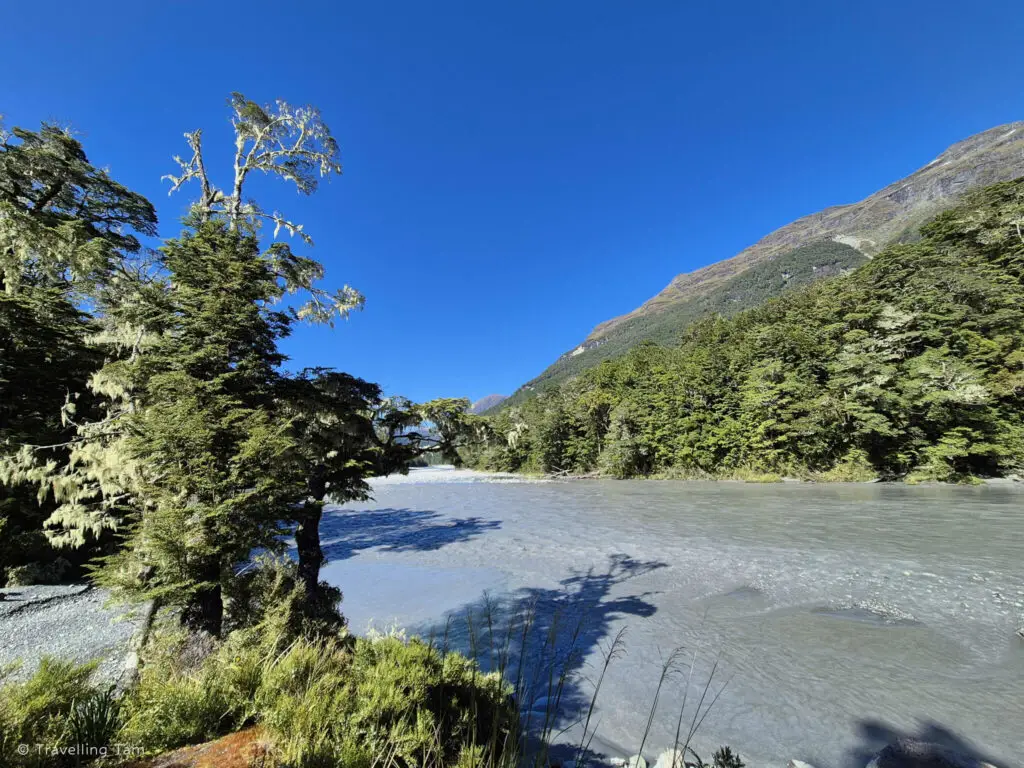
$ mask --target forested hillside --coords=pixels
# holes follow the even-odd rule
[[[919,241],[891,246],[851,274],[811,285],[728,319],[718,314],[693,324],[678,346],[644,344],[620,359],[608,361],[530,400],[505,409],[490,419],[490,444],[468,456],[476,466],[492,469],[583,473],[595,470],[621,477],[661,474],[712,476],[751,473],[793,474],[831,479],[865,479],[876,476],[957,481],[1012,472],[1024,463],[1024,179],[987,187],[922,227]],[[725,296],[710,307],[722,313]],[[762,292],[754,283],[748,296]]]
[[[831,207],[796,220],[772,232],[735,256],[674,278],[663,290],[633,311],[598,324],[581,344],[564,354],[539,375],[519,388],[503,407],[509,407],[606,360],[617,358],[643,341],[674,345],[691,322],[711,312],[728,313],[750,308],[791,288],[833,275],[836,269],[857,265],[891,244],[916,237],[919,226],[941,211],[953,205],[968,191],[1024,176],[1024,122],[998,126],[958,142],[916,172],[889,185],[857,203]],[[841,244],[852,247],[843,252]]]
[[[687,327],[699,319],[714,314],[728,316],[753,307],[796,288],[851,270],[868,261],[867,257],[851,246],[827,239],[793,249],[774,259],[759,264],[691,301],[676,303],[658,313],[638,315],[627,319],[616,329],[616,333],[561,357],[526,388],[520,388],[504,405],[511,405],[523,402],[535,393],[592,367],[599,362],[618,358],[645,341],[669,346],[679,343]]]

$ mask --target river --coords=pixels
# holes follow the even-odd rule
[[[456,628],[468,611],[478,618],[484,606],[527,600],[550,625],[554,614],[586,618],[575,643],[584,656],[574,669],[577,680],[562,699],[568,710],[587,700],[603,654],[615,633],[625,626],[625,654],[611,664],[598,701],[598,742],[604,752],[635,753],[644,729],[664,659],[681,646],[687,663],[697,658],[685,719],[693,715],[694,695],[718,660],[711,691],[727,683],[695,739],[699,752],[729,743],[753,765],[783,765],[792,757],[823,767],[862,767],[873,750],[899,735],[942,741],[1006,766],[1024,766],[1024,644],[1013,631],[1024,624],[1024,490],[1017,484],[965,487],[882,484],[756,484],[662,481],[536,481],[428,468],[374,482],[373,500],[328,509],[321,529],[328,555],[325,577],[346,593],[342,607],[354,631],[393,627],[437,637],[447,625],[454,643],[466,641]],[[662,691],[645,755],[672,745],[685,677],[674,673]]]

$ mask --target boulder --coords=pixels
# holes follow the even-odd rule
[[[900,739],[881,750],[868,764],[868,768],[994,768],[993,766],[972,756],[952,749],[943,745],[912,739]]]

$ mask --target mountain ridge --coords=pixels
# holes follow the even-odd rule
[[[508,396],[497,394],[489,394],[472,403],[468,412],[475,415],[481,414],[501,404]]]
[[[747,290],[744,281],[754,275],[751,270],[760,266],[764,274],[755,277],[761,280],[783,277],[786,273],[771,274],[773,262],[790,257],[799,249],[818,244],[823,258],[835,263],[837,255],[821,244],[829,242],[845,245],[870,258],[892,242],[913,237],[918,227],[969,190],[1024,175],[1024,120],[994,127],[956,142],[924,166],[857,202],[824,208],[776,229],[732,257],[674,277],[664,289],[636,309],[598,324],[580,344],[563,354],[542,373],[518,389],[505,403],[514,404],[543,386],[556,383],[605,360],[615,357],[644,340],[668,343],[702,312],[717,311],[727,314],[756,305],[745,300],[729,301],[731,293],[763,300],[772,296]],[[782,281],[781,291],[834,274],[835,270],[821,269],[811,256],[801,281]],[[857,266],[856,258],[847,252],[841,259],[844,270]]]

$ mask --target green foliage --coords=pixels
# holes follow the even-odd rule
[[[868,259],[853,247],[829,239],[801,246],[742,271],[655,312],[638,315],[625,321],[612,329],[598,341],[587,344],[584,353],[564,355],[541,374],[498,406],[503,408],[522,403],[533,394],[545,391],[606,361],[619,359],[640,344],[648,342],[671,346],[679,343],[686,329],[702,318],[712,315],[730,316],[811,283],[846,273],[864,264]]]
[[[80,743],[75,739],[87,729],[94,736],[106,738],[110,735],[109,723],[116,722],[116,713],[102,702],[109,702],[107,693],[98,692],[89,682],[96,664],[79,665],[44,657],[35,673],[24,682],[8,683],[0,689],[0,764],[7,766],[36,766],[73,765],[72,758],[64,760],[51,754],[39,753],[33,746],[39,744],[56,749],[70,747]],[[16,749],[21,744],[33,745],[27,755],[20,755]],[[88,742],[105,746],[108,741]]]
[[[309,594],[301,582],[299,565],[289,557],[264,554],[258,556],[228,583],[226,593],[226,620],[228,628],[256,638],[270,652],[279,652],[287,644],[300,637],[311,639],[332,636],[344,629],[345,621],[338,611],[342,596],[338,588],[320,581],[315,591]]]
[[[713,756],[713,768],[744,768],[745,764],[737,754],[733,753],[730,747],[724,746],[715,752]]]
[[[252,716],[253,698],[259,678],[258,667],[259,659],[251,653],[243,654],[228,644],[217,649],[200,637],[184,633],[166,633],[157,636],[147,649],[138,684],[123,701],[123,727],[119,737],[122,743],[142,747],[147,753],[157,753],[188,744],[210,740],[240,727]]]
[[[964,482],[1024,467],[1024,243],[1017,224],[1024,219],[1024,179],[983,189],[921,228],[921,239],[892,246],[851,274],[807,286],[728,319],[716,315],[692,323],[677,347],[641,344],[627,354],[487,417],[487,444],[465,451],[473,466],[516,471],[587,472],[597,469],[610,476],[711,476],[763,481],[789,476],[858,482],[879,477]]]
[[[90,164],[80,144],[66,131],[45,123],[38,133],[17,128],[9,133],[0,130],[0,517],[6,532],[0,548],[0,585],[9,577],[5,568],[18,568],[18,581],[51,580],[76,575],[82,563],[101,551],[107,542],[96,528],[75,540],[79,553],[58,553],[43,528],[59,507],[58,489],[38,482],[73,462],[71,443],[79,420],[99,419],[102,410],[88,389],[89,378],[101,363],[104,350],[95,337],[101,325],[82,309],[86,298],[93,308],[104,304],[104,287],[122,278],[136,263],[140,244],[133,232],[154,235],[156,219],[151,205]],[[64,574],[51,566],[60,559],[66,567]]]
[[[446,654],[420,641],[391,636],[357,640],[343,635],[288,640],[279,628],[262,632],[233,632],[225,642],[205,645],[199,637],[163,631],[147,649],[141,680],[122,705],[124,724],[118,739],[155,753],[212,739],[250,723],[260,723],[271,740],[276,761],[297,768],[316,766],[391,764],[395,766],[452,765],[472,754],[479,758],[514,742],[516,722],[507,687],[496,674],[482,674],[474,663],[455,653]]]
[[[115,182],[107,172],[91,166],[80,143],[66,130],[45,122],[38,133],[15,127],[10,133],[0,128],[0,286],[10,294],[24,285],[74,284],[79,288],[93,285],[116,269],[126,254],[139,252],[140,243],[131,230],[147,235],[156,233],[156,214],[150,202]]]
[[[121,727],[121,702],[117,695],[115,686],[111,685],[104,689],[95,691],[90,695],[76,701],[69,718],[69,725],[73,744],[102,748],[114,744]]]
[[[296,643],[268,666],[260,695],[262,722],[272,736],[282,763],[299,767],[383,763],[398,766],[484,764],[487,745],[507,746],[515,727],[515,712],[507,700],[508,689],[495,674],[482,674],[474,663],[455,653],[444,654],[422,642],[390,636],[356,641],[353,649],[330,642],[317,644]]]

